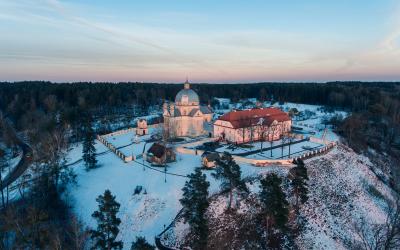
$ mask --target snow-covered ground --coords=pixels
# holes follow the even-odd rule
[[[386,219],[388,202],[395,202],[393,191],[376,176],[371,169],[377,167],[373,165],[367,157],[360,155],[340,143],[339,146],[325,155],[310,159],[305,162],[308,170],[309,180],[309,201],[302,206],[300,213],[306,218],[307,223],[296,242],[300,249],[358,249],[354,243],[360,240],[355,225],[362,223],[367,231],[372,229],[371,225],[384,223]],[[258,211],[254,201],[259,190],[259,178],[246,183],[250,191],[250,196],[245,199],[239,199],[236,203],[237,213],[224,213],[228,202],[226,195],[213,196],[207,213],[210,221],[211,232],[210,239],[214,244],[223,243],[225,248],[240,249],[243,242],[243,226],[252,220]],[[174,227],[170,228],[162,238],[163,242],[169,246],[179,248],[186,238],[188,226],[180,218]],[[283,178],[282,186],[286,193],[290,194],[287,176],[287,169],[281,168],[267,168],[265,172],[257,173],[259,177],[267,172],[274,172]]]
[[[354,225],[363,221],[367,229],[373,224],[384,223],[386,218],[387,201],[392,202],[394,201],[392,190],[378,179],[371,169],[375,167],[366,156],[356,154],[350,149],[340,144],[338,148],[335,149],[326,155],[308,160],[306,162],[309,174],[310,198],[300,212],[308,219],[308,226],[302,237],[300,244],[305,249],[348,249],[348,243],[355,240],[359,240]]]
[[[269,150],[271,144],[268,142],[263,142],[262,147],[265,151],[259,153],[255,153],[244,157],[255,159],[275,159],[288,158],[289,154],[289,146],[284,146],[282,152],[282,147],[274,148],[272,150],[272,157],[271,154],[271,150]],[[320,148],[325,145],[309,141],[304,141],[299,143],[294,143],[290,145],[290,157],[298,156],[306,152]],[[256,150],[261,149],[261,142],[255,142],[251,144],[253,148],[233,147],[229,145],[224,145],[215,151],[222,152],[228,152],[232,154],[244,153]],[[282,140],[272,142],[272,147],[282,144]]]
[[[97,202],[94,200],[107,189],[110,189],[113,194],[116,195],[116,199],[121,205],[119,215],[122,221],[120,228],[120,233],[118,237],[124,241],[125,249],[127,249],[136,236],[145,236],[149,242],[154,242],[154,237],[162,231],[174,218],[181,207],[179,200],[182,194],[181,190],[187,178],[179,176],[170,175],[167,173],[172,173],[182,175],[187,175],[193,172],[195,168],[201,166],[201,160],[200,156],[177,154],[177,162],[169,164],[166,175],[163,168],[155,168],[161,172],[146,168],[136,162],[125,163],[111,152],[97,157],[100,167],[94,170],[86,171],[82,162],[75,165],[74,168],[77,175],[77,185],[74,184],[69,187],[69,193],[73,201],[74,210],[84,223],[91,227],[97,226],[91,215],[97,208]],[[242,165],[243,177],[252,176],[269,170],[263,168],[259,168],[249,165]],[[210,189],[210,193],[216,193],[219,189],[219,185],[211,175],[211,171],[203,170],[211,184]],[[70,162],[76,161],[81,156],[81,146],[78,145],[70,151]],[[96,148],[98,152],[103,152],[108,149],[100,143],[96,143]],[[142,193],[138,195],[133,195],[135,187],[139,185],[143,187]],[[147,194],[143,194],[145,189]]]
[[[68,154],[68,163],[75,163],[73,167],[77,176],[77,184],[71,184],[68,188],[74,210],[86,225],[93,227],[97,226],[91,215],[98,207],[96,198],[107,189],[111,191],[121,205],[119,215],[122,221],[118,238],[123,240],[125,249],[129,249],[131,242],[138,236],[145,236],[149,242],[154,243],[154,237],[162,231],[173,219],[181,208],[179,201],[182,193],[182,188],[187,178],[169,174],[176,174],[185,176],[193,172],[195,168],[201,166],[201,160],[200,156],[177,154],[177,162],[169,164],[167,168],[167,174],[164,173],[164,168],[148,168],[141,165],[142,161],[125,163],[111,152],[100,142],[96,142],[96,151],[101,154],[97,156],[99,168],[87,172],[81,160],[82,152],[82,144],[75,144]],[[132,132],[123,135],[109,136],[106,139],[117,147],[130,145],[120,149],[126,155],[138,155],[142,153],[148,136],[136,138]],[[255,176],[271,171],[282,171],[284,168],[276,167],[262,168],[249,165],[241,164],[242,173],[243,177]],[[210,195],[219,192],[219,184],[211,175],[212,170],[203,170],[210,182]],[[291,146],[291,153],[301,152],[303,144],[296,144]],[[273,157],[279,158],[281,154],[281,147],[273,150]],[[135,186],[142,186],[143,190],[140,194],[134,195]],[[259,155],[254,155],[251,157],[258,157],[269,158],[269,152],[265,152]],[[303,108],[312,109],[308,106],[298,106],[298,109]],[[288,154],[288,147],[284,147],[284,154]],[[146,150],[150,147],[152,143],[147,143]],[[317,110],[319,106],[313,106],[313,110]],[[264,147],[268,147],[270,143],[264,143]],[[318,146],[309,142],[311,147]],[[136,141],[140,143],[132,143]]]
[[[133,155],[133,156],[137,156],[142,154],[144,150],[146,151],[151,147],[152,143],[146,143],[146,141],[150,139],[150,135],[138,136],[137,137],[135,133],[136,132],[132,131],[125,134],[120,135],[108,136],[105,137],[106,140],[113,145],[118,148],[121,147],[120,150],[124,155],[128,156]],[[152,130],[151,128],[150,132],[151,134]]]

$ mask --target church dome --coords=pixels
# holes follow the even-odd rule
[[[190,84],[186,81],[183,89],[178,92],[175,99],[175,104],[178,105],[191,105],[191,106],[195,105],[199,105],[199,97],[196,92],[191,89],[190,88]]]

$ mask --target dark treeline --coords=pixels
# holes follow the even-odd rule
[[[178,84],[134,83],[64,83],[36,82],[19,82],[11,83],[5,82],[0,84],[0,108],[5,109],[15,105],[15,115],[19,115],[21,110],[28,110],[33,104],[45,109],[55,96],[60,106],[75,108],[93,108],[101,106],[121,106],[133,103],[145,106],[159,103],[162,99],[172,100],[183,85]],[[196,89],[203,103],[210,102],[213,97],[221,97],[230,98],[234,101],[244,98],[254,97],[268,100],[272,98],[277,101],[286,101],[312,104],[329,105],[346,108],[360,108],[357,104],[357,98],[366,99],[367,103],[378,101],[380,92],[392,93],[398,97],[399,83],[391,82],[329,82],[327,83],[264,83],[242,84],[193,84],[192,88]]]
[[[213,104],[213,97],[220,97],[229,98],[235,101],[245,98],[255,97],[262,101],[271,100],[323,105],[327,107],[344,109],[354,114],[340,129],[343,134],[356,144],[365,146],[369,144],[380,144],[373,146],[386,150],[395,143],[400,119],[400,82],[328,82],[326,83],[264,83],[242,84],[192,84],[192,88],[197,91],[203,103]],[[34,113],[56,114],[57,120],[77,128],[82,124],[85,113],[96,110],[104,110],[112,108],[122,108],[131,106],[135,104],[139,107],[147,107],[151,105],[160,104],[164,100],[173,100],[177,92],[182,88],[182,84],[134,83],[62,83],[38,82],[23,82],[9,83],[0,83],[0,107],[14,122],[17,128],[22,130],[33,124],[41,116]],[[47,125],[51,127],[54,119],[48,118],[51,122]],[[383,140],[386,145],[381,145]]]

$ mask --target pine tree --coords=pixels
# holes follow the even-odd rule
[[[89,114],[88,118],[85,123],[84,130],[83,154],[83,158],[87,170],[95,168],[97,164],[96,156],[95,141],[95,134],[93,129],[92,126],[91,116]]]
[[[234,160],[230,154],[225,151],[220,160],[217,161],[217,165],[216,172],[211,175],[218,180],[221,180],[221,189],[229,191],[229,201],[228,210],[230,210],[232,202],[234,189],[241,192],[248,192],[247,188],[244,182],[241,178],[241,172],[240,167]]]
[[[155,250],[156,248],[152,245],[148,243],[144,237],[136,237],[136,240],[133,242],[132,243],[131,250]]]
[[[194,249],[203,249],[207,246],[208,230],[208,223],[205,214],[209,205],[209,203],[207,199],[208,195],[208,189],[210,185],[208,181],[206,181],[206,175],[201,173],[200,168],[196,168],[195,173],[189,175],[189,181],[186,181],[185,185],[182,190],[184,195],[180,201],[183,207],[183,217],[185,221],[190,225],[192,234],[196,238],[191,242],[193,242],[192,247]]]
[[[286,225],[288,221],[288,203],[286,199],[286,196],[281,187],[282,181],[276,174],[270,174],[260,181],[260,185],[261,191],[259,195],[260,197],[262,208],[262,215],[265,222],[266,229],[267,233],[269,247],[273,248],[277,247],[281,244],[282,238],[282,234],[286,231],[287,227]]]
[[[308,184],[307,186],[308,177],[307,170],[303,161],[302,160],[298,160],[295,162],[297,166],[292,169],[291,172],[293,176],[292,175],[291,187],[292,185],[293,195],[294,195],[296,199],[295,206],[296,214],[300,213],[299,212],[300,203],[303,204],[308,201]]]
[[[96,230],[91,230],[91,237],[94,241],[94,245],[92,249],[104,249],[108,250],[115,249],[122,249],[123,245],[122,241],[115,241],[119,231],[118,227],[121,222],[121,220],[116,216],[119,210],[120,204],[115,201],[115,197],[111,194],[110,190],[105,190],[104,194],[99,196],[96,200],[99,205],[99,210],[94,212],[91,216],[96,219],[98,225]]]

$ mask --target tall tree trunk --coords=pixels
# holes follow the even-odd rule
[[[1,191],[2,201],[2,205],[3,209],[5,207],[4,192],[3,182],[2,173],[2,169],[0,169],[0,179]]]
[[[228,209],[230,210],[231,209],[231,205],[233,197],[233,190],[232,183],[230,183],[230,186],[229,195],[230,193],[229,197],[230,195],[229,200],[229,204]]]

